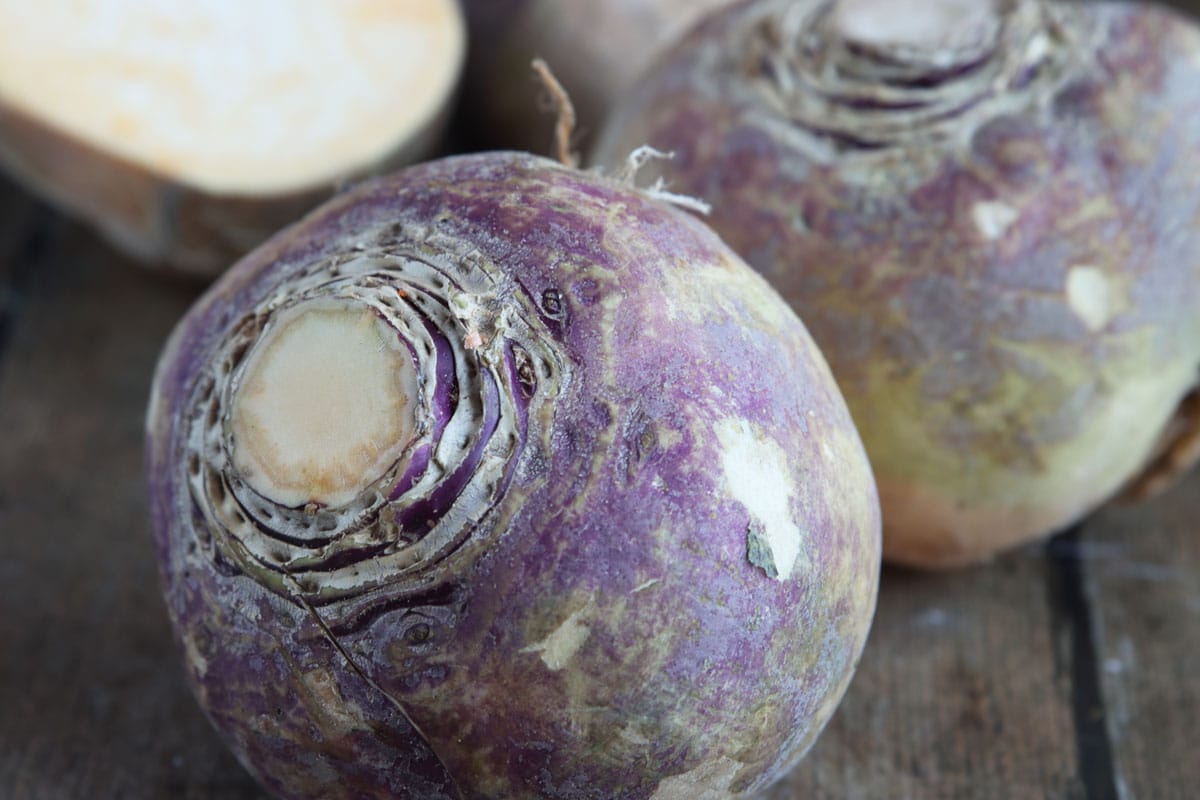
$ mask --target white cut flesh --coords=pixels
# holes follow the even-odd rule
[[[72,196],[90,190],[127,193],[138,181],[128,180],[113,190],[113,164],[186,191],[243,200],[308,192],[395,162],[398,153],[411,160],[445,116],[459,76],[465,48],[465,28],[455,0],[192,0],[166,3],[155,0],[0,0],[0,163],[54,199],[91,217],[104,210],[102,201]],[[74,176],[56,176],[55,165],[70,162]],[[84,164],[75,151],[63,155],[64,142],[89,154]]]
[[[261,495],[289,507],[313,503],[338,507],[352,500],[395,462],[414,434],[417,382],[412,356],[397,334],[367,308],[332,302],[309,302],[283,313],[253,350],[237,386],[231,419],[234,443],[233,456],[238,473]]]
[[[88,2],[1,0],[0,9],[0,96],[5,102],[99,148],[209,191],[239,193],[289,190],[323,182],[381,160],[437,114],[454,81],[463,42],[454,4],[433,0],[191,0],[185,3],[127,0],[92,0]]]

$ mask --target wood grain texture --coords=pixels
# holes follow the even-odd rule
[[[84,231],[0,182],[0,633],[0,797],[4,800],[246,800],[263,796],[206,723],[186,687],[159,593],[142,490],[142,418],[154,362],[168,331],[196,295],[195,288],[146,275]],[[1029,547],[981,568],[941,576],[886,570],[877,621],[857,677],[842,707],[811,754],[767,800],[823,798],[1188,798],[1200,781],[1200,481],[1199,475],[1151,505],[1107,510],[1048,547]]]
[[[1095,639],[1105,728],[1112,752],[1114,781],[1119,798],[1196,798],[1200,788],[1200,477],[1197,473],[1154,503],[1143,507],[1116,508],[1096,517],[1088,526],[1087,535],[1073,554],[1083,565]]]
[[[1056,654],[1046,563],[1039,549],[1026,549],[987,566],[956,573],[933,575],[885,570],[875,624],[859,670],[843,704],[807,759],[769,796],[769,800],[800,800],[813,797],[946,798],[1084,797],[1076,760],[1070,703],[1069,672]]]
[[[40,208],[11,209],[14,194],[4,191],[1,243],[5,341],[0,357],[0,642],[0,797],[10,800],[209,798],[253,798],[261,794],[219,742],[186,689],[160,595],[141,487],[142,418],[153,363],[169,328],[191,300],[192,291],[155,280],[117,260],[91,236]]]

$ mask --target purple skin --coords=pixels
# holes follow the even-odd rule
[[[946,45],[889,49],[845,39],[818,0],[756,0],[711,17],[668,53],[602,132],[594,163],[619,165],[632,147],[648,144],[676,155],[657,169],[669,190],[702,198],[714,206],[708,223],[794,306],[825,353],[851,408],[875,470],[884,514],[884,558],[926,568],[968,564],[1062,528],[1113,496],[1145,467],[1179,469],[1181,449],[1160,438],[1181,400],[1196,385],[1200,337],[1200,28],[1169,10],[1130,3],[1055,3],[1030,0],[998,4],[1005,16],[996,30],[960,37],[961,53]]]
[[[793,312],[699,221],[632,188],[530,156],[502,153],[442,160],[363,185],[319,209],[245,258],[211,289],[177,328],[160,363],[148,419],[148,479],[165,595],[198,699],[241,760],[273,793],[286,798],[718,798],[755,793],[782,776],[813,743],[850,681],[873,615],[880,556],[879,502],[860,440],[824,361]],[[422,373],[421,438],[346,514],[319,506],[281,509],[239,483],[220,437],[200,447],[204,434],[223,431],[240,338],[288,287],[331,280],[330,264],[361,286],[355,259],[367,259],[376,284],[403,290],[411,311],[422,302],[431,348],[410,344]],[[467,405],[474,424],[441,485],[417,478],[456,416]],[[406,258],[434,266],[466,292],[439,298]],[[406,562],[402,556],[445,534],[443,543]],[[466,509],[475,516],[462,525],[447,523]]]

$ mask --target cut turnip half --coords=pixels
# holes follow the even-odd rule
[[[183,4],[162,4],[146,0],[97,0],[30,3],[0,0],[0,161],[30,187],[88,219],[135,257],[211,275],[318,201],[338,182],[428,154],[457,83],[465,48],[464,24],[454,0],[350,0],[334,3],[311,0],[263,0],[253,3],[200,0]]]

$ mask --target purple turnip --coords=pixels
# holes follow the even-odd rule
[[[1195,411],[1172,426],[1173,411],[1196,383],[1200,352],[1200,37],[1196,24],[1166,9],[1127,3],[1057,3],[1038,0],[841,0],[755,0],[713,16],[670,52],[614,116],[594,156],[597,163],[615,163],[636,144],[675,152],[658,170],[669,189],[710,201],[712,227],[795,306],[829,361],[863,437],[877,477],[883,509],[885,558],[916,565],[947,566],[971,562],[1064,527],[1110,497],[1146,468],[1155,486],[1194,457]]]
[[[198,699],[243,762],[273,792],[284,798],[726,798],[756,791],[782,775],[812,743],[849,682],[873,614],[880,552],[878,499],[861,443],[827,366],[792,310],[702,223],[640,190],[528,155],[490,154],[434,162],[360,185],[265,243],[228,272],[178,325],[161,359],[148,416],[148,482],[165,594]]]
[[[154,0],[0,2],[0,165],[34,190],[91,223],[127,253],[150,264],[209,277],[329,195],[338,183],[425,156],[435,146],[465,58],[465,25],[456,0],[339,0],[302,0],[158,2]]]

